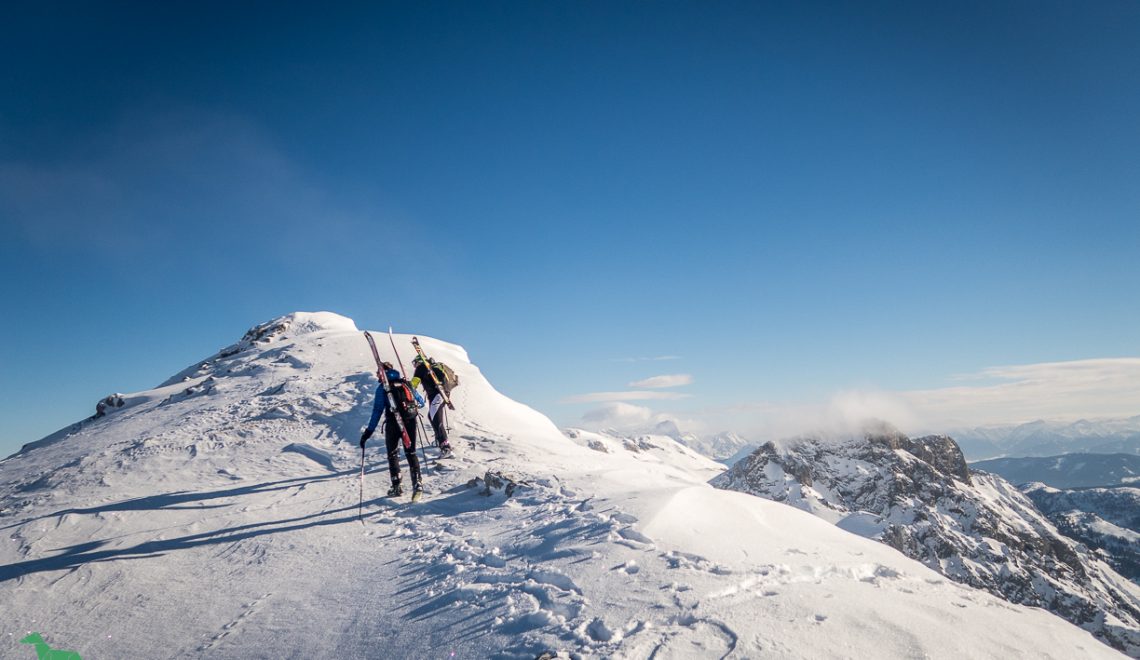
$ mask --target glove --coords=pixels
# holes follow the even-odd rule
[[[365,448],[366,443],[373,433],[367,430],[362,433],[359,445],[362,449]]]

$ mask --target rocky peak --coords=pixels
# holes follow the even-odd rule
[[[940,435],[930,435],[911,440],[906,450],[921,460],[930,465],[943,474],[947,474],[966,484],[972,484],[969,470],[963,453],[958,444],[950,436]]]

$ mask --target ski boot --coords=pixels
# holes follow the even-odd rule
[[[446,459],[453,458],[454,454],[450,445],[446,444],[440,446],[440,450],[439,459]]]
[[[389,497],[398,497],[402,495],[402,488],[400,482],[394,482],[386,495]]]
[[[412,502],[416,502],[420,500],[422,496],[423,492],[423,488],[421,484],[416,484],[413,489],[413,493],[411,499]]]

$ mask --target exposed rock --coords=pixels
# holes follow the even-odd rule
[[[116,409],[121,408],[125,405],[125,400],[122,394],[118,393],[114,393],[106,397],[98,402],[96,408],[95,418],[100,418]]]
[[[468,487],[475,487],[482,483],[483,487],[479,494],[486,496],[490,496],[496,493],[501,493],[507,498],[511,497],[517,488],[526,484],[518,481],[514,478],[497,471],[488,470],[482,479],[475,478],[468,482]]]

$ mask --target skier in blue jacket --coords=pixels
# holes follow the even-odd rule
[[[424,399],[404,382],[403,376],[386,361],[383,365],[395,403],[410,441],[410,445],[405,447],[405,456],[408,462],[413,488],[413,499],[418,498],[422,492],[422,483],[419,463],[416,453],[416,428],[417,410],[425,405]],[[361,435],[360,446],[364,448],[367,441],[373,434],[382,414],[386,414],[383,428],[386,444],[389,469],[392,484],[387,496],[394,497],[402,495],[401,478],[398,451],[402,438],[400,426],[394,418],[389,405],[388,397],[381,383],[376,392],[371,418],[368,425]]]

